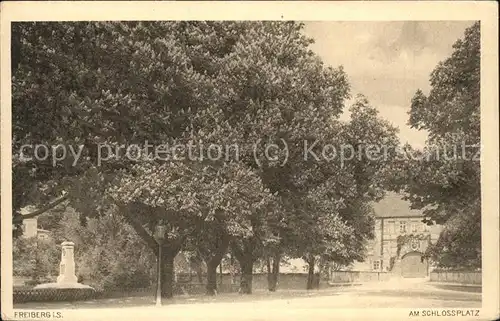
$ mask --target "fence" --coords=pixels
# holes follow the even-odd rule
[[[154,296],[156,292],[156,288],[152,287],[132,289],[128,288],[117,288],[98,291],[93,289],[71,288],[64,288],[60,289],[56,288],[38,289],[31,287],[24,286],[13,288],[13,303],[38,302],[65,301],[79,301],[95,299],[108,299],[113,298]],[[205,293],[205,284],[187,284],[182,286],[178,285],[174,287],[174,295],[188,294],[192,295]],[[219,289],[220,292],[236,292],[238,288],[234,287],[221,286]]]
[[[448,271],[440,271],[438,272],[434,271],[430,273],[430,282],[440,282],[454,284],[479,285],[483,284],[482,283],[482,273],[480,272]]]
[[[96,297],[96,291],[92,289],[84,288],[43,289],[42,289],[30,289],[14,289],[13,294],[13,303],[34,302],[66,301],[72,301],[85,300],[92,299]]]
[[[390,273],[384,272],[359,271],[333,271],[331,275],[330,282],[333,283],[349,283],[366,282],[383,281],[387,281],[390,277]]]

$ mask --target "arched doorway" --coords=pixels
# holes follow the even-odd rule
[[[408,278],[422,278],[427,276],[428,272],[428,263],[426,259],[422,259],[422,253],[418,252],[411,252],[404,255],[401,260],[401,273],[403,277]]]

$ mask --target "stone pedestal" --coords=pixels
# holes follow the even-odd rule
[[[84,285],[77,282],[77,278],[75,272],[74,249],[74,242],[62,242],[62,250],[59,275],[56,283],[47,283],[38,285],[34,288],[91,288],[90,286]]]
[[[57,283],[62,284],[68,284],[77,283],[77,278],[75,273],[74,250],[74,242],[62,242],[62,252],[60,266],[60,271],[59,275],[57,279]]]

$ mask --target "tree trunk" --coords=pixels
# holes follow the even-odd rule
[[[308,273],[307,284],[306,289],[309,290],[314,288],[314,270],[315,260],[314,256],[311,256],[307,262],[309,266],[308,267]]]
[[[162,254],[161,289],[162,297],[169,298],[173,298],[174,288],[174,281],[175,277],[174,272],[174,259],[177,253],[163,249]]]
[[[217,270],[218,262],[215,262],[215,260],[210,260],[212,261],[207,262],[207,277],[206,294],[209,295],[214,295],[216,294],[217,286]]]
[[[228,248],[230,239],[227,235],[223,235],[220,241],[217,245],[218,245],[214,250],[215,253],[212,255],[206,255],[204,259],[205,259],[207,266],[207,276],[206,295],[215,295],[217,288],[217,268],[221,263],[222,259]]]
[[[223,272],[222,259],[221,262],[219,265],[220,281],[221,286],[223,283]]]
[[[241,269],[240,284],[240,293],[243,294],[251,294],[252,292],[253,269],[253,260],[251,259],[248,259],[244,260],[239,260],[240,265]]]
[[[245,240],[247,241],[242,241],[242,248],[240,248],[238,244],[232,243],[232,249],[235,256],[239,263],[240,269],[240,288],[239,290],[240,294],[252,294],[253,267],[255,260],[253,256],[253,250],[252,241]]]
[[[272,265],[271,262],[271,258],[268,258],[267,266],[268,268],[268,290],[272,292],[276,292],[277,288],[279,274],[279,270],[280,264],[281,256],[278,252],[278,254],[275,254],[272,258]]]
[[[320,283],[321,277],[323,270],[323,264],[319,264],[319,267],[318,272],[315,273],[315,280],[314,287],[317,289],[321,288],[320,287]]]
[[[236,283],[235,272],[235,266],[234,257],[232,253],[230,253],[230,272],[231,282],[231,286]]]
[[[268,257],[267,258],[266,262],[267,272],[268,290],[271,291],[272,278],[272,274],[271,259],[272,258]]]
[[[173,298],[175,278],[174,269],[174,258],[179,252],[184,239],[182,238],[174,241],[168,239],[163,241],[161,253],[161,277],[160,275],[161,283],[161,296],[167,298]],[[119,208],[122,212],[127,222],[132,226],[135,231],[155,254],[158,261],[159,251],[159,245],[151,233],[137,219],[133,206],[119,206]]]
[[[196,269],[196,270],[198,281],[201,285],[203,282],[203,271],[202,267],[201,262],[198,262]]]
[[[314,284],[315,285],[313,285],[315,289],[319,289],[320,285],[321,273],[315,273]]]

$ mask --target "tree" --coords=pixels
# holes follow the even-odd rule
[[[474,270],[481,266],[477,263],[481,262],[482,253],[481,246],[481,221],[474,216],[467,213],[461,213],[454,216],[447,221],[436,244],[431,244],[427,251],[426,256],[432,258],[438,268]]]
[[[464,38],[457,41],[453,46],[454,51],[451,56],[436,66],[430,77],[431,89],[427,97],[422,91],[418,90],[412,100],[409,123],[413,128],[429,131],[429,138],[423,151],[408,150],[410,157],[406,157],[397,164],[401,176],[396,179],[397,184],[407,194],[413,208],[422,209],[428,223],[444,224],[444,230],[437,244],[429,249],[429,254],[438,264],[453,267],[461,265],[481,267],[481,260],[477,249],[481,247],[480,227],[481,215],[481,192],[479,155],[480,133],[480,23],[476,22],[465,31]],[[468,236],[466,232],[459,232],[460,226],[474,229]],[[475,264],[470,263],[472,252],[476,256]]]
[[[312,222],[331,222],[331,224],[324,223],[310,226],[297,236],[305,246],[300,250],[309,267],[308,288],[314,287],[314,270],[317,265],[319,275],[326,264],[332,263],[348,265],[355,261],[363,261],[366,248],[367,241],[373,237],[374,220],[371,203],[382,198],[389,182],[385,178],[395,157],[399,141],[396,135],[397,129],[378,116],[378,111],[370,105],[367,99],[360,95],[350,108],[351,118],[349,122],[337,124],[335,130],[328,136],[330,142],[335,142],[345,153],[340,152],[334,163],[328,162],[318,163],[320,170],[316,177],[323,180],[320,184],[310,185],[308,194],[311,201],[311,208],[306,210],[307,215],[311,216]]]
[[[35,236],[27,238],[24,237],[15,239],[13,243],[13,274],[16,276],[30,277],[32,282],[37,283],[49,282],[52,276],[57,275],[59,268],[60,255],[61,251],[53,239],[41,239]]]
[[[232,134],[237,134],[232,141],[239,141],[241,161],[256,169],[264,184],[278,199],[279,204],[284,197],[297,197],[301,188],[300,184],[294,181],[295,171],[305,169],[303,146],[306,139],[320,139],[323,135],[324,129],[341,113],[344,101],[348,96],[349,88],[345,74],[341,68],[325,67],[318,57],[311,52],[308,45],[313,41],[301,34],[302,24],[288,23],[265,23],[251,25],[235,46],[235,54],[225,56],[219,87],[228,89],[222,93],[223,108],[211,112],[216,115],[226,112],[227,124],[239,130]],[[286,232],[280,230],[279,223],[288,212],[285,208],[278,206],[272,215],[254,214],[258,216],[252,222],[253,234],[248,238],[236,238],[231,243],[231,248],[242,269],[242,293],[251,293],[251,274],[253,265],[261,256],[273,257],[275,267],[280,263],[280,249],[284,246],[282,242],[286,237]],[[275,158],[265,157],[264,151],[271,143],[282,147],[274,153]],[[255,153],[252,145],[258,142]],[[309,168],[315,164],[306,164]],[[285,152],[283,145],[288,147]]]
[[[208,295],[215,295],[217,290],[217,268],[220,264],[229,247],[230,240],[230,236],[225,229],[225,223],[214,219],[214,222],[202,230],[199,238],[196,243],[196,247],[206,265],[207,276],[206,293]]]
[[[209,32],[206,39],[199,38],[205,33],[196,24],[132,22],[126,23],[40,23],[17,23],[13,25],[13,51],[20,54],[14,58],[13,76],[13,202],[15,218],[19,217],[18,212],[23,206],[31,204],[55,204],[62,192],[78,186],[87,171],[99,167],[99,174],[112,173],[131,164],[123,157],[126,149],[116,152],[120,145],[144,144],[148,139],[151,144],[168,143],[186,129],[188,110],[193,110],[214,100],[208,78],[202,75],[213,66],[202,64],[204,56],[212,49],[206,46],[199,50],[187,50],[186,46],[197,49],[200,43],[211,41],[214,35]],[[60,144],[82,151],[78,158],[69,153],[54,165],[51,157],[42,160],[27,159],[20,156],[34,156],[36,143],[51,147]],[[98,157],[101,150],[103,159],[117,154],[117,158],[100,164]],[[49,155],[61,156],[62,148],[55,151],[49,148]],[[78,196],[70,192],[60,199],[66,199]],[[225,50],[226,43],[221,43],[215,50]],[[100,149],[101,144],[108,148]]]
[[[104,217],[114,208],[157,257],[159,245],[153,236],[156,225],[163,224],[169,228],[162,246],[163,294],[170,298],[173,294],[173,258],[182,249],[197,245],[210,266],[209,275],[213,276],[228,240],[241,269],[241,293],[251,293],[253,264],[258,259],[271,253],[277,263],[284,249],[293,248],[294,230],[302,231],[300,241],[307,236],[305,226],[315,218],[327,220],[332,215],[347,224],[354,227],[356,253],[365,236],[365,212],[359,210],[363,204],[379,196],[384,162],[353,161],[346,165],[304,157],[304,144],[318,141],[317,150],[332,142],[358,144],[361,138],[379,143],[385,139],[392,143],[392,130],[377,120],[376,113],[363,102],[355,105],[351,125],[336,122],[350,93],[347,77],[342,68],[326,67],[308,47],[313,41],[302,34],[303,24],[290,22],[111,22],[52,23],[16,23],[13,28],[14,46],[20,53],[13,66],[14,183],[14,211],[33,203],[42,204],[33,215],[66,201],[79,212],[84,226],[90,218]],[[21,158],[21,146],[41,143],[50,145],[81,146],[81,154],[75,153],[54,164],[51,157],[41,160]],[[207,156],[214,146],[237,146],[236,158],[232,149],[222,148],[216,160]],[[306,203],[319,212],[293,211],[294,201]],[[268,144],[286,145],[271,156],[265,154]],[[179,159],[168,146],[195,146],[182,151]],[[324,239],[342,243],[347,241],[329,231]],[[50,156],[62,156],[63,151],[49,149]],[[214,293],[212,277],[208,291]],[[204,242],[195,241],[202,235]],[[372,131],[363,135],[367,127]]]
[[[103,215],[113,204],[105,191],[113,191],[113,183],[127,183],[126,179],[142,173],[123,148],[117,153],[121,144],[143,144],[148,141],[153,145],[172,143],[177,139],[191,139],[197,119],[192,115],[212,116],[204,112],[197,113],[217,104],[220,96],[212,82],[219,69],[218,60],[230,53],[236,38],[245,30],[245,24],[231,23],[227,24],[198,22],[188,23],[182,22],[160,23],[139,22],[121,23],[85,23],[41,23],[17,24],[13,27],[14,51],[20,53],[13,66],[13,114],[14,136],[13,152],[14,200],[15,222],[20,222],[19,208],[32,203],[54,203],[68,200],[84,216],[92,217]],[[135,195],[135,204],[117,195],[116,199],[124,216],[153,251],[157,252],[157,245],[151,234],[152,225],[159,222],[159,213],[137,217],[137,213],[146,213],[151,207],[151,202]],[[45,161],[21,158],[21,146],[41,143],[49,145],[82,146],[81,158],[67,157],[55,167],[48,157]],[[172,254],[178,250],[188,233],[175,236],[176,244],[170,242],[165,271],[170,275]],[[202,131],[210,133],[210,128],[196,128],[195,138],[204,138]],[[173,207],[166,218],[187,212]],[[176,222],[184,226],[192,218],[188,215]],[[169,290],[166,295],[171,296],[171,282],[163,282]],[[173,230],[180,225],[172,224]],[[101,151],[102,143],[107,148]],[[64,196],[57,198],[64,191]]]
[[[164,272],[165,283],[165,291],[170,291],[173,280],[172,262],[174,258],[189,238],[198,238],[200,233],[208,232],[207,225],[225,220],[221,236],[226,237],[231,236],[241,238],[250,237],[254,233],[252,222],[258,222],[260,217],[255,216],[265,214],[273,196],[263,187],[259,177],[250,170],[243,167],[238,163],[227,164],[221,167],[213,167],[196,163],[173,163],[161,165],[142,163],[134,167],[134,172],[125,174],[119,177],[116,184],[108,191],[112,198],[122,208],[136,206],[137,210],[142,209],[141,220],[148,221],[145,228],[141,225],[136,227],[151,244],[151,248],[158,246],[152,235],[155,226],[160,223],[167,225],[169,232],[162,246],[163,257],[166,268]],[[216,244],[215,253],[207,253],[205,258],[215,254],[215,258],[209,259],[207,263],[212,263],[208,268],[209,277],[213,275],[224,253],[224,246]],[[130,214],[128,218],[133,224],[140,225]],[[202,249],[215,250],[206,246]],[[228,240],[220,240],[224,243]]]

